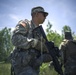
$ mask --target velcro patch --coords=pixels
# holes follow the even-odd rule
[[[18,23],[25,27],[26,25],[26,23],[22,21],[23,22]]]
[[[26,27],[26,24],[30,22],[26,19],[24,20],[20,20],[18,23],[25,27]]]

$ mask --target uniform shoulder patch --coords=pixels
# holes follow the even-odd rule
[[[20,24],[24,27],[26,27],[26,26],[29,22],[26,18],[25,20],[21,20],[17,23]]]

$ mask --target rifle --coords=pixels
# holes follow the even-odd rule
[[[57,72],[61,75],[63,75],[63,72],[60,64],[58,60],[59,54],[56,52],[59,51],[57,47],[55,47],[53,42],[49,42],[47,39],[46,35],[42,27],[43,26],[40,26],[36,28],[32,31],[37,31],[38,30],[40,34],[40,36],[41,34],[46,41],[45,44],[48,50],[50,55],[51,55],[53,62],[54,69],[57,71],[55,72]]]

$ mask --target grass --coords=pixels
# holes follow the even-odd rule
[[[40,75],[58,75],[56,71],[55,71],[53,66],[49,66],[51,67],[47,66],[50,64],[46,63],[45,64],[43,63],[40,69]]]
[[[10,74],[11,72],[10,68],[11,70],[11,65],[8,63],[0,63],[0,75],[12,75]]]
[[[54,69],[52,65],[51,68],[48,67],[48,63],[46,63],[42,65],[40,69],[40,74],[38,75],[58,75]],[[11,75],[11,64],[7,63],[0,63],[0,75]]]

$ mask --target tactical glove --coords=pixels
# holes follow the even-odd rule
[[[41,41],[37,39],[32,39],[31,44],[32,48],[34,48],[40,51],[44,52],[48,52],[48,50],[44,42]]]

